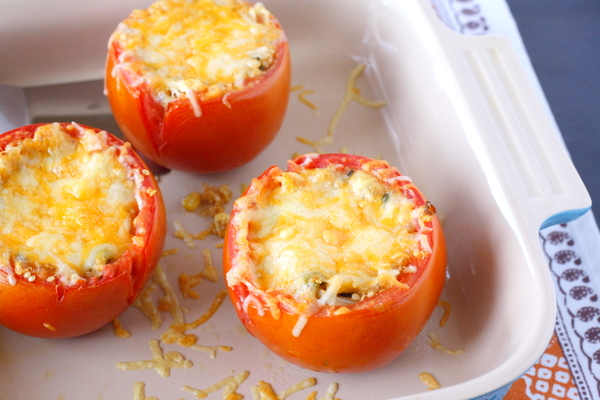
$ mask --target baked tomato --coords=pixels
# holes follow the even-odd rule
[[[25,126],[0,135],[0,224],[3,228],[0,234],[0,324],[15,331],[32,336],[48,338],[72,337],[89,333],[112,321],[129,306],[149,279],[161,256],[166,230],[166,214],[160,190],[153,176],[129,144],[103,131],[73,123],[50,123]]]
[[[362,372],[382,367],[396,358],[420,332],[436,306],[445,281],[446,255],[444,236],[434,208],[409,179],[385,162],[354,155],[336,154],[309,154],[288,162],[287,172],[274,165],[252,182],[248,189],[234,204],[224,244],[224,268],[229,294],[240,319],[248,331],[279,356],[302,367],[321,372]]]
[[[269,145],[280,129],[287,109],[290,87],[290,58],[286,36],[278,21],[259,3],[253,5],[237,0],[160,0],[145,10],[136,10],[118,26],[109,41],[105,78],[105,89],[116,121],[133,146],[153,161],[167,168],[204,173],[230,170],[248,163]]]

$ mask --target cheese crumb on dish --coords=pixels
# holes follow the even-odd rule
[[[424,384],[428,386],[428,390],[433,390],[441,388],[441,386],[439,383],[432,374],[427,372],[424,372],[419,374],[419,378]]]
[[[102,275],[105,265],[116,260],[131,247],[135,239],[135,218],[139,209],[135,194],[135,181],[129,177],[127,168],[119,161],[120,151],[118,147],[108,145],[106,132],[97,133],[74,124],[65,128],[59,124],[49,124],[38,127],[33,137],[24,139],[8,146],[0,154],[0,255],[2,265],[12,267],[14,273],[30,281],[38,279],[70,285]],[[77,130],[77,135],[68,134],[67,129]]]
[[[374,172],[363,169],[355,170],[337,165],[332,165],[325,168],[305,169],[292,172],[284,172],[275,167],[267,185],[256,179],[247,193],[235,203],[239,211],[231,220],[243,242],[238,245],[249,252],[236,252],[235,267],[226,273],[228,285],[245,284],[250,291],[243,304],[256,304],[259,313],[263,311],[257,298],[264,300],[272,314],[278,312],[277,301],[283,301],[289,307],[293,307],[300,317],[293,333],[297,337],[311,315],[323,306],[335,306],[339,314],[347,311],[345,307],[359,302],[389,288],[410,289],[401,277],[417,272],[415,263],[427,257],[431,252],[424,224],[430,217],[425,206],[416,206],[414,200],[406,196],[398,186],[385,181]],[[392,178],[410,180],[403,176]]]
[[[156,99],[164,106],[173,99],[188,97],[198,118],[201,114],[194,92],[205,99],[226,95],[221,100],[227,105],[226,93],[243,87],[247,80],[263,74],[272,64],[278,43],[284,38],[283,31],[269,12],[261,3],[251,4],[237,0],[160,0],[143,10],[134,10],[130,16],[119,25],[111,37],[111,42],[117,42],[123,51],[115,67],[114,74],[120,69],[133,72],[139,76],[137,84],[148,83]]]

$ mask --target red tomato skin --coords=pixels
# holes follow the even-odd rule
[[[138,195],[144,199],[145,206],[139,211],[138,218],[142,222],[138,227],[138,236],[142,238],[116,261],[106,266],[104,276],[73,286],[64,286],[56,281],[48,282],[38,279],[31,282],[19,275],[13,275],[17,283],[11,284],[9,274],[0,265],[0,325],[25,335],[43,338],[66,338],[80,336],[96,330],[111,322],[129,307],[150,278],[161,257],[166,234],[166,213],[161,193],[153,175],[143,175],[141,189]],[[0,135],[0,150],[4,149],[6,145],[33,135],[37,127],[44,124],[32,124]],[[129,148],[129,168],[148,169],[143,161]],[[117,146],[124,145],[121,140],[109,134],[107,143]],[[143,235],[139,233],[141,227],[144,231]],[[153,191],[152,196],[146,189]]]
[[[119,43],[110,42],[106,65],[105,86],[113,114],[121,130],[134,147],[153,161],[167,168],[199,173],[223,172],[237,168],[249,162],[261,153],[274,139],[282,126],[288,104],[291,81],[291,64],[287,40],[282,40],[278,45],[273,65],[263,74],[247,82],[245,88],[227,93],[225,99],[221,96],[204,100],[197,96],[202,116],[196,117],[190,100],[186,98],[171,101],[165,108],[154,99],[147,84],[132,85],[139,78],[135,74],[114,68],[121,51]]]
[[[342,373],[356,373],[370,371],[383,367],[396,359],[405,350],[424,327],[438,303],[445,281],[447,255],[444,236],[438,217],[434,216],[431,222],[432,234],[430,240],[433,251],[425,265],[420,265],[409,290],[394,288],[386,290],[366,300],[348,307],[347,313],[331,316],[332,306],[308,318],[308,322],[297,338],[292,333],[299,315],[279,304],[281,312],[279,319],[273,318],[265,302],[261,311],[252,301],[244,310],[243,302],[248,293],[247,287],[243,284],[228,287],[228,291],[239,318],[249,332],[277,355],[292,363],[317,372]],[[319,156],[308,164],[306,168],[321,168],[332,162],[359,168],[368,159],[357,156],[336,154]],[[230,224],[225,239],[223,253],[223,267],[225,273],[236,266],[231,263],[236,253],[245,250],[239,248],[236,242],[237,228]],[[302,157],[289,165],[288,170],[297,169]],[[419,204],[423,204],[425,199],[420,192],[415,192]],[[273,167],[256,179],[266,179]],[[411,192],[417,189],[409,185]]]

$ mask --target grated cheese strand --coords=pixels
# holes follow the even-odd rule
[[[440,299],[438,303],[438,306],[443,308],[444,309],[444,313],[442,317],[439,322],[439,327],[444,327],[448,320],[451,312],[451,305],[449,302]]]
[[[192,368],[192,362],[188,360],[180,353],[172,351],[164,354],[157,339],[150,339],[149,344],[153,359],[147,360],[123,362],[119,362],[115,365],[117,369],[128,370],[132,370],[155,369],[161,377],[170,377],[171,369],[176,368]]]
[[[156,289],[156,284],[153,282],[149,282],[143,290],[140,293],[136,299],[133,303],[133,306],[140,310],[143,314],[150,322],[152,331],[159,329],[162,324],[162,319],[159,312],[152,299],[152,294]]]
[[[134,389],[133,400],[159,400],[158,398],[153,396],[147,397],[146,398],[145,389],[145,383],[141,381],[136,381],[134,384]]]
[[[428,386],[428,390],[433,390],[438,389],[442,386],[439,383],[432,374],[427,372],[422,372],[424,373],[419,374],[419,378],[424,384]]]
[[[250,374],[250,371],[242,371],[237,374],[227,377],[203,390],[194,388],[188,385],[183,386],[183,390],[194,394],[199,399],[206,398],[209,394],[217,391],[223,388],[223,399],[243,399],[243,396],[237,393],[238,387],[247,379]]]
[[[443,352],[450,355],[460,355],[464,353],[464,349],[460,348],[459,349],[451,350],[442,345],[437,337],[434,333],[430,332],[427,335],[429,339],[428,341],[428,345],[435,349]]]
[[[117,337],[123,338],[127,338],[131,337],[131,333],[124,328],[119,318],[115,318],[112,322],[112,325],[114,333]]]
[[[198,351],[205,352],[209,354],[210,358],[215,358],[216,356],[218,351],[229,352],[233,350],[233,348],[229,346],[222,346],[224,345],[216,346],[208,346],[196,345],[192,345],[191,348]]]
[[[288,397],[302,390],[316,385],[316,379],[312,377],[309,377],[287,389],[282,392],[279,396],[280,400],[284,400]]]
[[[198,338],[197,335],[185,333],[189,330],[194,329],[203,324],[210,319],[219,308],[227,295],[227,290],[223,288],[215,297],[209,309],[200,317],[196,320],[190,323],[185,323],[182,318],[181,322],[173,322],[168,329],[161,335],[161,339],[166,343],[177,343],[185,347],[189,347],[197,343]]]

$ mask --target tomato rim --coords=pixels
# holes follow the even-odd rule
[[[242,166],[253,160],[274,140],[281,128],[287,109],[291,84],[291,64],[288,40],[278,20],[271,14],[272,20],[281,31],[281,37],[277,43],[272,64],[260,75],[246,79],[242,88],[232,90],[207,99],[201,98],[202,92],[194,92],[195,99],[203,113],[199,118],[195,117],[193,104],[187,96],[171,100],[165,106],[157,100],[146,82],[139,84],[142,75],[139,71],[125,70],[115,67],[123,57],[123,51],[120,43],[112,39],[109,44],[105,70],[105,89],[116,121],[123,133],[135,148],[154,162],[166,168],[199,173],[225,172]],[[201,135],[203,140],[185,138],[187,130],[199,132],[210,129],[211,134]],[[132,107],[136,115],[120,111]],[[186,154],[189,148],[197,149],[197,154]],[[178,146],[176,140],[184,140],[186,146]],[[241,133],[232,136],[231,131]],[[219,134],[226,133],[221,139]],[[265,103],[262,107],[255,105]],[[249,110],[245,116],[245,109]]]
[[[280,317],[276,323],[268,310],[269,303],[258,294],[261,290],[250,290],[244,282],[228,286],[229,296],[234,305],[239,318],[249,332],[279,356],[302,367],[320,372],[337,372],[354,373],[368,371],[383,367],[396,359],[421,331],[434,310],[443,288],[446,270],[446,252],[444,235],[438,218],[435,214],[429,223],[431,231],[428,237],[432,250],[431,254],[417,266],[418,270],[407,291],[396,287],[386,289],[368,298],[348,306],[322,306],[320,310],[309,317],[309,321],[298,338],[288,335],[284,337],[280,332],[296,324],[299,314],[279,302]],[[328,325],[345,325],[344,320],[359,320],[363,318],[371,318],[375,315],[392,314],[407,304],[422,309],[414,325],[406,328],[406,337],[390,341],[390,347],[375,345],[374,349],[383,349],[381,354],[374,356],[364,351],[358,351],[362,355],[355,360],[334,360],[335,356],[310,343],[304,343],[302,336],[311,326],[316,327],[315,340],[323,340]],[[304,168],[320,168],[333,163],[360,169],[365,162],[376,161],[362,156],[341,154],[311,154],[302,156],[288,162],[288,172]],[[225,274],[236,265],[231,264],[237,251],[242,251],[237,244],[238,227],[229,224],[223,251],[223,266]],[[416,200],[417,206],[427,203],[426,197],[407,179],[402,185],[405,192]],[[244,306],[244,300],[250,294],[255,295],[261,303],[262,310],[252,303]],[[278,167],[273,166],[260,175],[257,180],[268,179],[270,173]],[[426,304],[419,304],[418,298],[423,291],[428,293]],[[277,323],[280,333],[262,332],[267,329]],[[389,177],[402,175],[393,167],[383,173],[390,172]],[[345,307],[349,312],[335,315],[335,310]],[[252,184],[242,196],[253,190]],[[382,163],[381,167],[386,169],[387,163]],[[339,345],[337,338],[332,345]],[[234,205],[232,216],[237,212]],[[334,357],[325,363],[327,357]],[[367,334],[368,330],[358,334]]]
[[[59,123],[67,133],[74,137],[78,137],[77,132],[79,128],[87,129],[96,133],[106,132],[108,146],[117,147],[127,155],[121,158],[129,174],[137,169],[136,195],[143,204],[135,218],[136,238],[129,249],[116,260],[104,266],[102,276],[90,278],[81,284],[64,286],[58,279],[51,281],[36,279],[30,283],[25,277],[6,271],[14,267],[0,267],[0,324],[14,331],[30,336],[45,338],[65,338],[79,336],[92,332],[109,323],[128,308],[151,277],[153,271],[160,259],[166,235],[166,212],[160,188],[144,162],[132,149],[130,145],[106,131],[80,124],[72,130],[74,123]],[[0,152],[16,141],[33,137],[37,128],[48,123],[36,123],[17,128],[0,135]],[[108,310],[105,304],[108,299],[114,300]],[[68,315],[79,312],[83,315]]]

